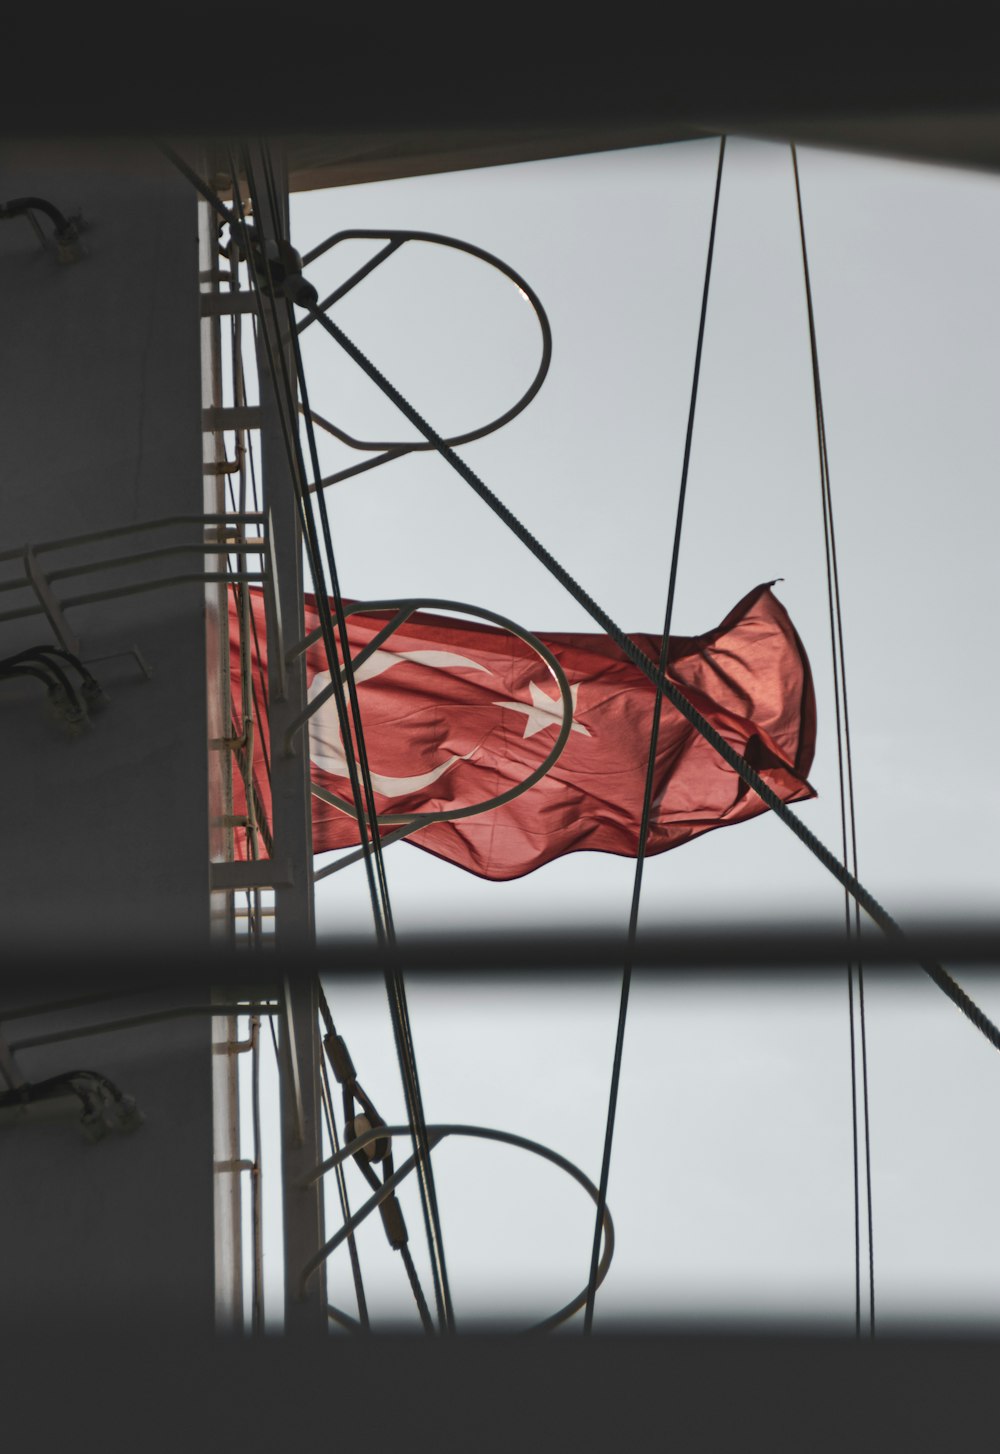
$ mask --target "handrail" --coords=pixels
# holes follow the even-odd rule
[[[386,240],[387,246],[375,258],[364,264],[317,307],[323,313],[406,242],[424,242],[464,252],[486,263],[500,272],[512,282],[535,313],[542,334],[542,355],[537,371],[528,387],[516,402],[505,411],[484,425],[447,439],[446,443],[452,447],[474,441],[502,428],[524,410],[539,391],[550,366],[552,350],[551,327],[540,299],[525,279],[497,256],[475,245],[447,235],[415,230],[349,229],[334,234],[303,257],[303,267],[342,241],[353,239]],[[437,447],[424,440],[404,441],[372,441],[358,440],[330,421],[312,412],[313,421],[353,449],[371,452],[385,451],[389,457],[397,457],[399,453],[419,452]],[[315,320],[312,314],[295,327],[299,334]]]
[[[599,1201],[598,1189],[580,1169],[552,1149],[528,1138],[486,1127],[452,1123],[427,1126],[428,1149],[432,1150],[450,1135],[497,1141],[536,1154],[564,1171],[586,1190],[596,1205]],[[310,1258],[303,1269],[299,1281],[299,1294],[304,1297],[310,1277],[417,1165],[417,1157],[411,1155],[345,1223],[343,1227]],[[298,1186],[304,1190],[370,1143],[380,1139],[414,1134],[410,1125],[380,1126],[371,1128],[345,1145],[299,1181]],[[605,1206],[602,1224],[603,1248],[594,1283],[595,1291],[606,1278],[614,1252],[614,1231],[609,1209]],[[527,1331],[546,1331],[567,1320],[586,1303],[590,1290],[589,1281],[585,1288],[554,1314],[531,1326]],[[340,1321],[340,1310],[332,1310],[330,1314]]]

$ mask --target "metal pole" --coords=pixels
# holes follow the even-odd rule
[[[316,982],[294,977],[284,983],[285,1016],[281,1021],[281,1106],[286,1332],[317,1334],[327,1329],[325,1286],[320,1282],[300,1292],[300,1273],[324,1239],[322,1195],[318,1187],[302,1187],[303,1176],[321,1160],[320,1104],[317,1027],[318,1006]],[[283,669],[272,648],[268,657],[273,853],[292,864],[292,882],[276,887],[274,953],[279,973],[283,954],[314,946],[315,939],[313,908],[311,801],[308,752],[287,755],[280,749],[293,721],[306,707],[305,660],[301,656]],[[270,356],[259,328],[258,341],[264,505],[269,513],[277,606],[290,640],[304,636],[301,529],[286,431],[297,430],[297,418],[284,393],[284,379],[294,379],[293,354],[285,346],[283,374],[281,360],[284,305],[263,299],[270,340]],[[262,145],[250,148],[261,212],[252,219],[261,239],[288,237],[287,173],[279,147],[269,147],[278,216],[273,216],[265,183],[265,154]],[[273,377],[269,358],[273,357],[278,378]]]
[[[212,1017],[212,1079],[215,1305],[216,1330],[239,1334],[243,1325],[242,1185],[240,1172],[232,1168],[240,1152],[240,1122],[238,1060],[231,1048],[237,1037],[237,1017]],[[227,585],[216,580],[205,587],[208,768],[210,834],[208,848],[209,863],[224,862],[232,858],[232,831],[224,826],[232,811],[232,763],[228,749],[210,745],[230,736]],[[202,408],[218,407],[222,402],[220,319],[201,315]],[[223,478],[216,468],[225,455],[219,430],[203,430],[203,498],[206,517],[218,516],[225,508]],[[217,292],[214,226],[209,207],[199,202],[199,273],[202,298]],[[215,946],[233,947],[231,896],[210,886],[210,938]],[[222,546],[216,555],[206,557],[206,569],[218,574],[227,566]],[[212,989],[212,1002],[227,999],[223,991]]]

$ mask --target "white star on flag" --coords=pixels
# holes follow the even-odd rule
[[[497,702],[493,704],[525,714],[527,719],[523,736],[527,738],[549,727],[561,729],[563,718],[563,708],[561,694],[557,693],[555,698],[548,697],[537,683],[533,681],[528,683],[533,705],[513,701]],[[576,712],[579,683],[570,687],[573,712]],[[588,736],[592,735],[586,728],[574,720],[570,729]]]

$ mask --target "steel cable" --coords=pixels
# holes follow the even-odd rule
[[[302,305],[461,477],[622,650],[623,654],[639,669],[755,793],[797,837],[887,936],[906,944],[905,932],[887,911],[767,785],[753,767],[730,746],[658,666],[639,649],[606,612],[410,404],[343,331],[315,306]],[[921,960],[919,966],[996,1049],[1000,1049],[1000,1031],[941,965]],[[181,159],[164,147],[170,158],[226,220],[233,221],[230,212]],[[330,651],[332,632],[324,628],[332,678],[337,681],[336,653]],[[358,798],[351,755],[347,753],[352,788]],[[346,725],[338,693],[338,708],[343,732]],[[283,417],[282,423],[289,446],[288,431]],[[315,574],[316,560],[309,556]]]
[[[636,938],[644,862],[652,808],[656,754],[659,738],[663,696],[662,686],[657,684],[651,725],[650,740],[629,921],[626,961],[623,972],[618,1022],[612,1071],[584,1325],[585,1334],[592,1331],[602,1227],[606,1203],[632,973],[632,957]],[[685,441],[658,669],[661,675],[665,675],[676,585],[706,319],[726,140],[723,135],[720,144]]]
[[[611,617],[522,522],[434,430],[340,328],[312,306],[316,320],[428,440],[459,475],[575,599],[655,687],[660,686],[669,701],[755,793],[795,835],[885,933],[905,940],[905,933],[895,919],[779,797],[745,758],[733,749],[666,674],[626,634]],[[960,986],[940,965],[921,961],[920,967],[996,1049],[1000,1050],[1000,1031]]]
[[[421,1199],[428,1236],[439,1312],[444,1328],[453,1325],[429,1152],[404,995],[398,970],[386,973],[391,1015],[420,1172]],[[348,771],[359,822],[377,936],[382,943],[392,935],[392,923],[369,774],[363,801],[353,751],[346,752]],[[351,737],[337,652],[333,642],[333,629],[309,498],[302,488],[296,489],[311,571],[317,587],[316,599],[345,747],[350,747]],[[305,470],[297,431],[290,427],[295,418],[295,401],[282,350],[274,348],[269,337],[255,260],[246,227],[242,222],[244,249],[257,289],[258,308],[271,375],[278,387],[279,371],[273,364],[277,353],[287,412],[278,410],[296,486],[304,484]],[[341,635],[344,670],[353,699],[355,734],[363,773],[367,765],[344,616],[324,501],[320,493],[321,516],[324,524],[334,603]],[[249,156],[245,154],[245,167],[255,217],[262,215]],[[308,430],[316,480],[320,478],[314,433]],[[299,385],[306,388],[299,350],[295,347]],[[263,255],[268,284],[274,289],[266,254]],[[373,834],[370,846],[365,830],[365,818]],[[273,230],[280,235],[277,217]]]
[[[260,333],[279,406],[278,414],[300,519],[309,566],[316,586],[316,603],[323,643],[332,680],[340,728],[346,746],[351,737],[328,596],[326,592],[314,520],[303,490],[305,467],[296,424],[297,418],[295,400],[283,351],[275,347],[267,325],[267,315],[262,296],[262,280],[259,276],[239,197],[235,165],[231,159],[230,165],[233,176],[234,196],[237,200],[243,247],[257,302]],[[376,883],[366,836],[361,834],[377,936],[381,942],[385,936],[380,895]],[[365,818],[362,790],[352,752],[347,752],[348,774],[356,809]],[[251,184],[251,198],[255,216],[259,216],[259,204]],[[245,162],[249,184],[252,177],[252,168],[247,157]],[[279,407],[283,394],[285,409]]]
[[[370,1327],[369,1316],[355,1234],[353,1230],[348,1238],[348,1246],[359,1316],[359,1326],[367,1332]],[[326,1123],[333,1155],[337,1154],[341,1148],[334,1115],[331,1089],[325,1057],[320,1053],[319,1058],[321,1074],[321,1090]],[[350,1221],[351,1213],[343,1165],[338,1163],[336,1170],[339,1197],[345,1225]]]
[[[256,297],[260,334],[277,400],[279,418],[309,564],[316,588],[316,605],[338,713],[339,724],[346,748],[352,743],[347,708],[324,575],[321,567],[319,544],[309,499],[304,487],[305,467],[297,426],[296,401],[280,340],[280,329],[276,327],[277,343],[271,339],[262,286],[265,281],[274,294],[266,252],[257,260],[243,215],[234,161],[230,158],[238,222],[223,208],[232,228],[240,230],[242,246]],[[387,933],[383,895],[385,874],[376,876],[365,824],[374,818],[358,777],[353,750],[345,753],[354,803],[359,815],[359,825],[377,938],[384,944]],[[262,216],[249,156],[244,153],[244,165],[255,219]],[[347,645],[346,622],[339,620],[346,673],[350,679],[350,654]],[[277,215],[271,219],[276,236],[284,235]],[[333,582],[336,587],[335,563],[332,559],[332,541],[328,541]],[[259,276],[260,261],[267,270],[266,280]],[[341,607],[338,614],[343,618],[338,589],[334,600]]]
[[[349,1127],[353,1125],[355,1114],[354,1101],[360,1103],[372,1126],[381,1124],[381,1119],[350,1066],[350,1078],[343,1079],[339,1070],[337,1079],[341,1079],[345,1125]],[[431,1334],[435,1331],[417,1271],[406,1243],[399,1247],[424,1331]],[[363,1154],[356,1155],[355,1159],[358,1169],[374,1192],[381,1192],[385,1181],[393,1174],[393,1160],[390,1141],[382,1181]],[[320,982],[319,991],[319,1007],[327,1035],[332,1040],[339,1040],[325,990]],[[338,1180],[343,1181],[343,1166],[336,1160],[341,1148],[336,1142],[331,1162],[336,1165]],[[321,1058],[324,1083],[326,1087],[328,1103],[332,1106],[325,1056]],[[351,1217],[345,1194],[342,1199],[345,1226],[351,1225]],[[354,1246],[354,1229],[348,1233],[349,1245]],[[345,1053],[349,1066],[351,1061],[344,1046]],[[332,1111],[327,1112],[332,1120]],[[364,1320],[367,1327],[367,1315]]]
[[[414,1129],[414,1151],[418,1158],[418,1177],[440,1323],[446,1332],[454,1328],[440,1220],[405,989],[401,972],[394,968],[386,971],[386,987],[409,1120]],[[373,786],[351,657],[347,626],[340,589],[325,493],[316,491],[330,586],[339,635],[358,762],[371,835],[371,861],[381,907],[382,933],[389,944],[395,943],[395,936]],[[290,305],[285,304],[294,352],[295,368],[314,479],[317,484],[322,477],[298,334],[294,331]],[[271,205],[273,230],[278,234],[277,198],[265,155],[265,177]],[[304,513],[311,516],[311,503],[307,491],[301,496]],[[353,757],[350,735],[344,734],[345,756]],[[341,680],[337,666],[331,662],[331,680]],[[296,405],[293,393],[286,387],[290,409]],[[259,216],[259,202],[252,189],[255,216]],[[314,573],[319,598],[323,579]],[[248,185],[252,187],[250,165],[247,157]],[[305,480],[304,468],[298,478]]]
[[[847,864],[849,851],[852,871],[858,873],[857,835],[842,611],[830,475],[815,320],[796,146],[792,143],[791,152],[802,257],[816,417],[833,675],[843,863]],[[860,910],[845,891],[845,925],[849,956],[847,968],[851,1067],[855,1221],[855,1314],[856,1336],[861,1335],[861,1250],[857,1086],[858,1082],[854,1006],[854,970],[857,969],[865,1162],[869,1293],[869,1332],[874,1337],[875,1317],[874,1262],[870,1120],[863,966],[859,958],[850,954],[852,939],[856,945],[861,935]]]

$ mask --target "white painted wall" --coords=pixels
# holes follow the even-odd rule
[[[6,155],[0,168],[0,198],[39,194],[67,213],[83,211],[87,257],[62,267],[23,219],[0,223],[0,439],[0,550],[203,508],[196,194],[149,145],[80,151],[64,146]],[[116,944],[135,952],[138,972],[148,946],[174,945],[185,953],[209,942],[205,588],[194,582],[70,611],[84,659],[138,647],[153,673],[147,682],[128,655],[93,667],[111,702],[75,740],[52,719],[39,684],[0,682],[0,751],[4,812],[0,866],[9,982],[27,973],[38,954],[89,988],[100,988],[101,952]],[[135,1134],[87,1146],[72,1125],[0,1130],[0,1226],[6,1316],[15,1319],[108,1313],[120,1321],[177,1313],[193,1327],[212,1325],[213,1251],[210,1019],[206,1015],[23,1052],[18,1060],[29,1080],[83,1066],[102,1071],[135,1095],[148,1119]],[[66,594],[201,566],[193,554],[61,585]],[[0,654],[54,640],[43,617],[0,623]],[[70,1024],[67,1012],[7,1029],[8,1039]],[[127,1008],[116,1002],[73,1013],[82,1020],[115,1018]],[[116,553],[153,547],[152,536],[108,545]],[[163,544],[197,540],[196,527],[161,536]],[[22,593],[0,594],[0,611],[20,602]],[[60,554],[59,565],[96,553]]]

